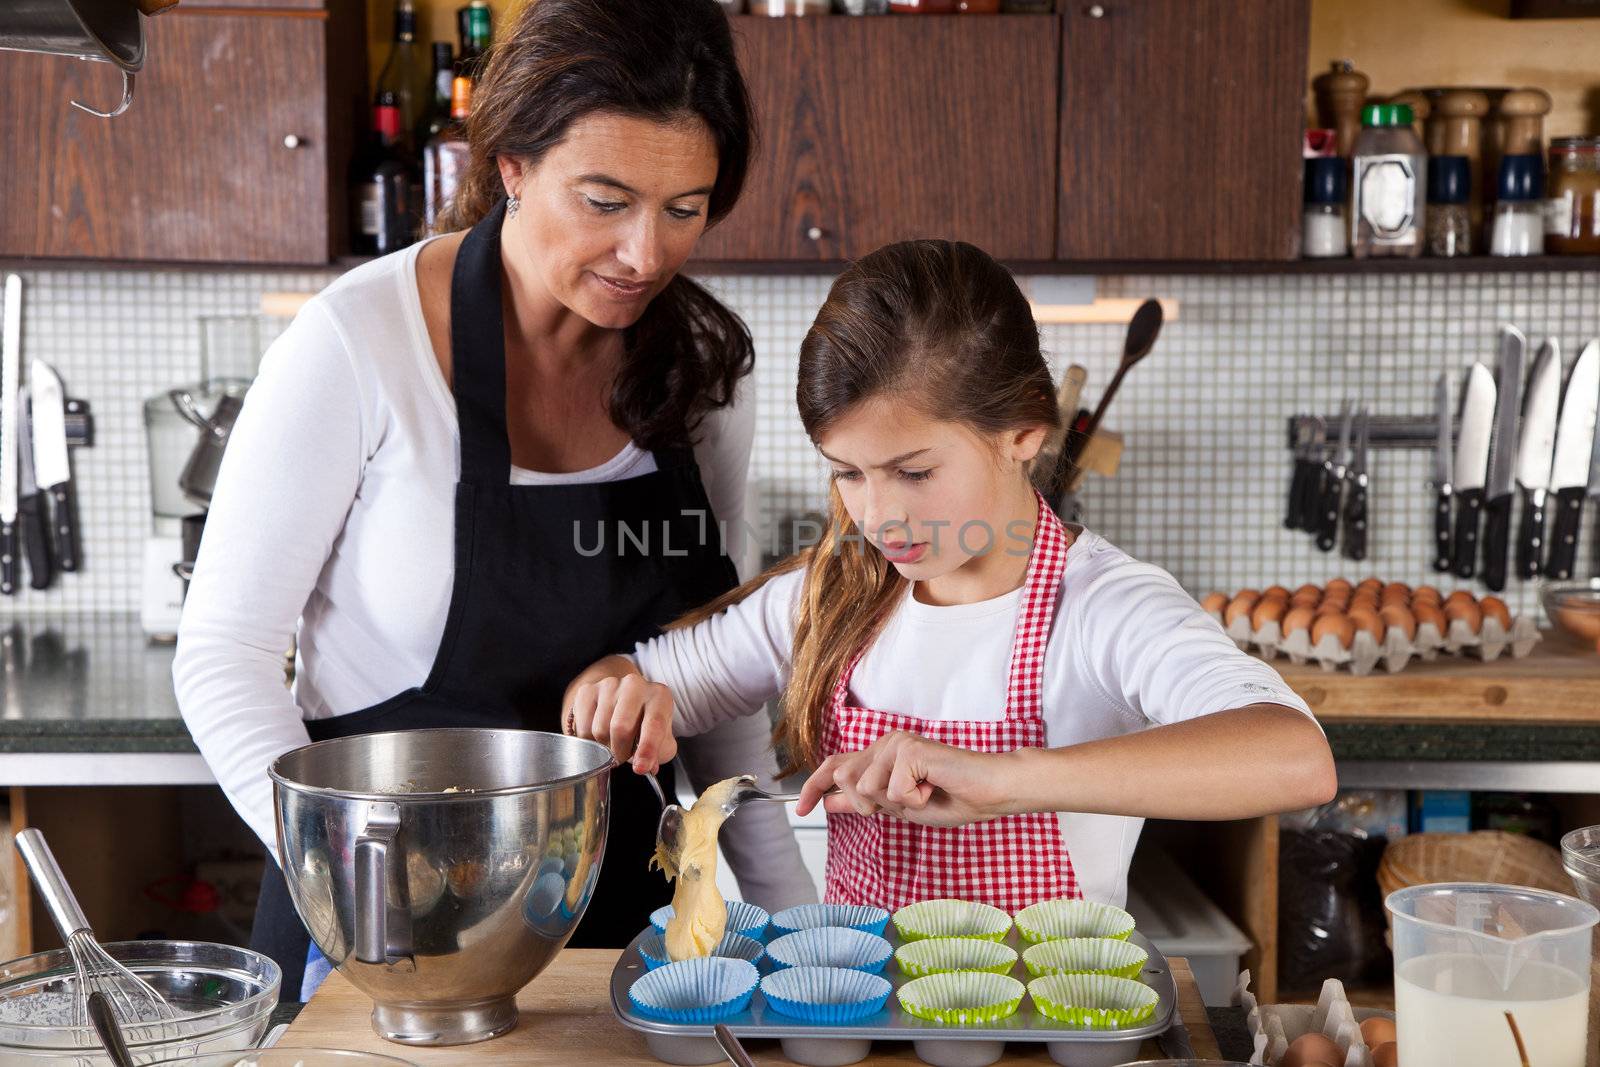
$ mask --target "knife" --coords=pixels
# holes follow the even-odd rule
[[[22,285],[19,275],[11,274],[5,279],[3,341],[0,345],[0,594],[12,595],[16,592],[18,546],[16,525],[18,505],[19,458],[17,452],[18,420],[20,416],[18,397],[20,382],[21,307]]]
[[[1518,449],[1517,480],[1525,492],[1516,552],[1518,576],[1524,580],[1536,579],[1541,573],[1545,546],[1545,512],[1549,491],[1563,367],[1558,339],[1548,338],[1541,346],[1531,370],[1523,401],[1522,427]]]
[[[1291,482],[1289,488],[1286,514],[1283,524],[1287,530],[1302,530],[1305,522],[1304,507],[1307,482],[1315,479],[1318,468],[1316,454],[1313,450],[1314,427],[1308,418],[1299,424],[1293,451],[1293,464]]]
[[[1367,453],[1369,420],[1368,409],[1364,405],[1358,411],[1355,437],[1354,458],[1346,472],[1349,483],[1343,510],[1344,538],[1341,553],[1344,558],[1356,561],[1365,560],[1367,553],[1368,517],[1367,508],[1368,490]]]
[[[48,588],[53,579],[53,565],[49,537],[49,519],[36,479],[31,434],[31,418],[24,416],[16,436],[19,461],[18,534],[29,568],[29,582],[31,589],[40,590]],[[18,410],[25,413],[29,410],[30,387],[25,386],[19,391]]]
[[[1591,339],[1582,350],[1568,380],[1555,441],[1551,483],[1556,491],[1557,500],[1546,571],[1552,577],[1559,580],[1569,579],[1574,571],[1586,484],[1590,493],[1600,496],[1600,447],[1595,442],[1597,414],[1600,409],[1600,342]]]
[[[1502,326],[1496,376],[1496,407],[1486,490],[1486,521],[1483,542],[1484,581],[1490,589],[1498,592],[1505,588],[1509,559],[1510,516],[1512,505],[1518,438],[1518,404],[1526,344],[1526,337],[1512,325]]]
[[[1324,552],[1331,551],[1336,543],[1343,485],[1351,458],[1351,437],[1354,415],[1353,403],[1348,398],[1341,403],[1341,416],[1338,447],[1322,464],[1323,488],[1317,511],[1317,520],[1315,528],[1317,547]]]
[[[1434,483],[1437,493],[1434,529],[1434,571],[1442,573],[1451,569],[1451,525],[1452,497],[1454,492],[1452,462],[1453,458],[1452,399],[1450,388],[1450,376],[1448,371],[1441,374],[1437,380],[1435,400],[1436,412],[1436,441],[1434,461]]]
[[[81,562],[81,536],[67,447],[64,392],[60,378],[50,365],[37,358],[30,363],[30,377],[32,392],[32,441],[39,484],[51,497],[54,520],[54,556],[61,571],[69,572],[77,570]]]
[[[1457,499],[1452,557],[1455,574],[1461,578],[1472,578],[1476,572],[1481,511],[1496,393],[1493,376],[1483,364],[1474,362],[1468,372],[1461,408],[1460,427],[1453,464],[1455,495]]]

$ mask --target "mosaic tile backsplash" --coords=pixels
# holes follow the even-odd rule
[[[1437,581],[1429,565],[1432,494],[1425,451],[1374,452],[1370,558],[1362,566],[1316,550],[1308,535],[1282,529],[1284,498],[1291,467],[1284,421],[1298,411],[1337,412],[1341,398],[1356,395],[1378,414],[1428,414],[1436,374],[1493,357],[1498,324],[1513,321],[1531,338],[1558,337],[1569,365],[1584,339],[1600,334],[1600,273],[1488,273],[1413,275],[1121,276],[1098,279],[1099,296],[1160,296],[1180,306],[1152,353],[1126,380],[1105,424],[1126,438],[1122,468],[1115,480],[1092,478],[1081,495],[1086,523],[1135,555],[1169,568],[1192,593],[1371,573],[1407,582]],[[25,269],[25,354],[55,364],[71,394],[91,401],[96,420],[96,445],[76,452],[86,567],[41,593],[24,588],[0,613],[136,613],[139,601],[141,544],[150,527],[149,488],[141,406],[146,397],[200,376],[202,316],[256,313],[263,292],[315,290],[331,281],[332,273],[146,270]],[[793,404],[797,346],[830,284],[825,277],[719,276],[704,280],[749,322],[757,343],[758,430],[752,465],[751,516],[765,545],[776,523],[821,506],[825,469],[802,432]],[[1084,401],[1092,406],[1119,359],[1122,326],[1047,326],[1042,337],[1056,374],[1073,361],[1090,370]],[[1537,611],[1537,587],[1513,579],[1506,595],[1514,611]],[[1596,573],[1593,510],[1586,517],[1579,574]],[[266,325],[267,340],[283,323]]]

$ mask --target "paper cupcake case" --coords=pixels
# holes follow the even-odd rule
[[[1001,942],[1012,929],[1013,921],[1007,913],[990,905],[954,899],[934,899],[911,904],[894,913],[892,919],[895,929],[902,941],[909,942],[932,938],[970,938]]]
[[[882,1011],[893,991],[891,983],[879,975],[844,968],[799,966],[776,971],[761,980],[760,989],[768,1007],[785,1016],[822,1024],[842,1024],[865,1019]]]
[[[747,936],[730,932],[725,935],[709,955],[713,957],[739,959],[759,966],[766,950],[760,942]],[[648,969],[654,970],[671,962],[665,948],[665,934],[652,928],[637,942],[637,948]]]
[[[1015,1015],[1026,991],[1023,983],[1009,976],[975,971],[963,971],[931,975],[913,980],[900,987],[897,994],[902,1010],[915,1017],[954,1026],[975,1026],[995,1023]]]
[[[1060,939],[1092,937],[1127,940],[1136,928],[1133,917],[1125,910],[1110,905],[1083,900],[1063,898],[1034,904],[1016,914],[1015,923],[1024,942],[1031,944]]]
[[[1109,938],[1076,938],[1043,942],[1029,947],[1021,957],[1030,975],[1035,978],[1051,974],[1097,974],[1128,979],[1137,979],[1149,957],[1148,951],[1129,941]]]
[[[846,927],[882,937],[890,920],[890,913],[884,908],[862,905],[826,904],[810,904],[789,908],[771,917],[771,933],[774,938],[807,929],[826,927]]]
[[[717,957],[706,957],[666,964],[643,975],[629,988],[628,997],[635,1009],[645,1016],[675,1023],[692,1024],[714,1023],[738,1014],[748,1007],[759,981],[757,968],[748,961]]]
[[[727,931],[739,934],[757,941],[765,941],[771,917],[768,912],[755,905],[740,901],[725,901],[727,912]],[[665,905],[650,914],[650,923],[657,932],[664,934],[668,923],[675,914],[673,905]]]
[[[895,953],[896,965],[900,973],[911,979],[935,974],[965,971],[980,971],[1003,975],[1010,974],[1018,961],[1018,952],[1008,945],[989,940],[969,937],[923,939],[903,944]]]
[[[773,970],[805,966],[818,967],[836,967],[876,974],[884,970],[893,953],[891,943],[883,937],[847,927],[817,927],[774,938],[766,948]]]
[[[1100,1030],[1127,1030],[1142,1025],[1152,1019],[1160,998],[1150,987],[1131,979],[1095,974],[1055,974],[1034,979],[1027,987],[1028,994],[1041,1014],[1072,1027]]]

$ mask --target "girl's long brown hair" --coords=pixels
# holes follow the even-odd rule
[[[888,245],[859,260],[838,277],[800,348],[797,400],[802,421],[814,444],[846,412],[867,399],[889,396],[934,419],[960,422],[983,436],[1030,427],[1056,428],[1060,419],[1031,308],[1009,272],[980,249],[962,242],[919,240]],[[806,568],[795,628],[790,677],[774,739],[787,758],[786,773],[818,762],[833,689],[853,654],[875,638],[906,589],[906,581],[850,520],[836,488],[829,493],[829,519],[824,537],[716,601],[672,624],[690,626],[740,601],[780,573]]]
[[[454,200],[439,222],[439,233],[471,228],[505,196],[497,158],[510,156],[534,166],[565,137],[573,123],[592,113],[613,113],[669,122],[698,117],[709,129],[718,149],[718,171],[708,203],[708,227],[726,217],[740,197],[755,136],[746,87],[736,61],[728,19],[714,0],[532,0],[524,5],[491,48],[487,68],[474,92],[467,133],[470,158]],[[624,355],[609,405],[613,421],[645,449],[686,444],[707,412],[731,403],[738,382],[753,366],[754,346],[746,325],[703,288],[682,274],[673,278],[624,336]]]

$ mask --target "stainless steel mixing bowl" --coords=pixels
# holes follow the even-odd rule
[[[478,729],[437,729],[363,735],[316,743],[286,754],[272,765],[282,866],[297,910],[324,956],[374,1001],[373,1028],[387,1040],[420,1045],[451,1045],[483,1040],[508,1032],[516,1023],[515,994],[545,968],[567,942],[589,903],[600,867],[608,829],[610,754],[595,742],[545,732]]]

